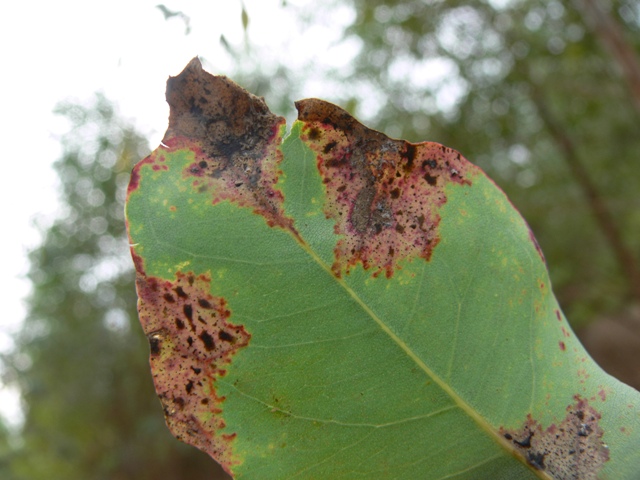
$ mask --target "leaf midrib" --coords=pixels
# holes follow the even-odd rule
[[[460,409],[464,412],[492,438],[509,453],[515,453],[509,442],[499,434],[497,430],[469,404],[457,394],[454,389],[438,375],[397,335],[390,329],[382,319],[378,316],[342,278],[336,276],[329,267],[307,243],[302,243],[295,235],[290,234],[298,244],[332,279],[337,282],[362,309],[408,356],[417,366],[449,396]],[[540,479],[552,480],[554,479],[541,470],[532,469],[520,455],[515,455],[524,465],[535,473]]]

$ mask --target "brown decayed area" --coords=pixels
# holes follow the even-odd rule
[[[500,429],[500,434],[511,443],[516,452],[522,456],[533,468],[544,471],[554,479],[563,480],[595,480],[601,467],[609,458],[608,448],[602,441],[603,431],[599,424],[601,416],[585,399],[575,395],[575,403],[567,408],[567,414],[564,420],[557,425],[553,424],[544,431],[540,424],[529,415],[523,427],[517,430]]]
[[[440,239],[437,229],[440,221],[439,209],[447,200],[444,191],[446,184],[470,185],[469,176],[475,167],[468,162],[456,151],[432,142],[413,144],[405,141],[392,139],[359,123],[349,113],[334,105],[317,99],[307,99],[296,103],[299,120],[304,121],[303,138],[317,155],[318,167],[326,189],[325,214],[335,221],[335,233],[342,236],[335,248],[335,262],[332,267],[334,274],[340,276],[359,263],[366,269],[372,269],[374,277],[384,272],[387,277],[392,277],[399,260],[416,256],[429,260]]]
[[[243,327],[234,325],[228,322],[230,314],[224,299],[210,295],[210,279],[206,276],[178,272],[174,283],[138,273],[137,282],[139,318],[150,343],[150,364],[157,393],[162,403],[167,423],[174,436],[208,453],[228,471],[230,466],[238,463],[232,452],[233,433],[219,433],[226,425],[221,415],[224,399],[216,393],[216,379],[226,374],[225,369],[234,354],[249,343],[250,335]]]
[[[195,152],[195,160],[184,172],[185,177],[194,177],[193,186],[198,191],[211,193],[214,203],[224,200],[230,200],[247,207],[264,216],[270,225],[291,228],[293,222],[285,217],[282,207],[283,197],[279,190],[274,189],[282,154],[278,148],[281,141],[280,128],[286,120],[271,113],[263,99],[248,92],[224,76],[214,76],[204,71],[199,60],[195,57],[179,75],[168,79],[166,97],[170,107],[169,126],[162,143],[170,150],[187,148]]]

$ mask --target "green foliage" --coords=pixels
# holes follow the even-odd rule
[[[16,343],[16,351],[6,365],[20,390],[25,407],[25,423],[16,447],[9,454],[3,451],[2,461],[10,473],[2,478],[23,479],[94,479],[211,478],[216,466],[205,457],[178,444],[168,433],[161,417],[161,409],[148,376],[145,340],[136,321],[133,275],[127,257],[127,242],[124,230],[123,203],[131,166],[148,151],[147,143],[131,126],[121,120],[105,98],[98,96],[92,106],[62,105],[58,111],[70,122],[70,131],[62,138],[63,156],[54,164],[59,177],[63,210],[46,230],[42,245],[31,253],[29,277],[33,283],[27,318]]]
[[[455,151],[436,143],[410,144],[367,129],[338,107],[316,99],[297,102],[299,118],[282,144],[284,120],[270,113],[264,102],[222,77],[212,77],[194,60],[166,86],[171,115],[162,145],[134,168],[128,193],[127,222],[136,270],[140,320],[149,339],[153,378],[170,427],[175,436],[209,453],[238,478],[521,478],[636,478],[640,451],[639,393],[604,373],[589,357],[571,331],[552,293],[544,259],[526,223],[491,179]]]

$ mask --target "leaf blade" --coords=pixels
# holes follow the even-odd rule
[[[545,263],[525,222],[491,181],[452,151],[442,150],[439,158],[459,161],[439,177],[433,170],[438,144],[409,145],[372,135],[400,155],[400,159],[385,157],[387,166],[321,158],[341,144],[354,151],[336,119],[340,109],[316,102],[322,115],[303,115],[279,149],[283,133],[281,121],[270,123],[279,133],[258,135],[256,156],[247,159],[239,149],[227,149],[228,173],[197,170],[204,146],[201,133],[178,141],[169,132],[164,142],[170,146],[138,166],[128,201],[129,229],[140,275],[154,275],[171,282],[185,270],[211,277],[210,295],[227,301],[231,323],[244,327],[251,336],[248,346],[234,354],[224,373],[210,375],[212,395],[224,399],[216,415],[225,423],[218,432],[231,437],[233,456],[218,459],[239,477],[282,478],[293,476],[369,477],[473,475],[490,468],[493,477],[524,478],[553,472],[559,479],[573,468],[536,449],[538,438],[550,439],[547,426],[568,420],[575,430],[571,441],[580,440],[575,405],[599,406],[607,442],[629,455],[627,461],[605,462],[604,471],[629,472],[634,456],[630,447],[638,442],[637,409],[628,415],[628,438],[610,436],[620,425],[611,419],[620,403],[636,401],[637,395],[603,374],[590,360],[569,329],[551,293]],[[389,181],[389,172],[408,172],[402,188],[438,185],[438,192],[422,210],[394,189],[366,182],[368,167]],[[416,235],[409,245],[401,245],[397,200],[409,206],[416,224],[436,225],[424,235],[436,243],[428,248]],[[349,198],[352,209],[340,210],[339,186],[329,168],[346,169],[361,180]],[[250,159],[267,173],[251,181],[233,165],[247,166]],[[382,258],[378,246],[398,246],[401,257]],[[537,431],[533,450],[520,447],[528,431]],[[393,232],[371,249],[365,242],[387,230]],[[336,261],[336,256],[349,257],[344,241],[350,235],[354,252],[348,261]],[[422,158],[426,172],[408,168],[409,159]],[[591,452],[601,460],[593,470],[599,470],[604,453],[597,448]],[[354,120],[346,119],[347,125],[366,136]]]

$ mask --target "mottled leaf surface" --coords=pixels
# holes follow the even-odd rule
[[[431,141],[413,145],[365,128],[342,109],[316,98],[296,103],[300,116],[285,139],[285,120],[270,113],[264,102],[224,78],[207,74],[195,58],[166,88],[171,111],[169,128],[160,147],[134,168],[128,195],[127,222],[137,274],[140,320],[149,338],[152,373],[170,427],[175,436],[209,453],[237,478],[281,479],[394,478],[444,479],[597,478],[638,479],[640,459],[640,395],[599,370],[575,338],[551,291],[544,259],[525,221],[484,173],[453,150]]]

